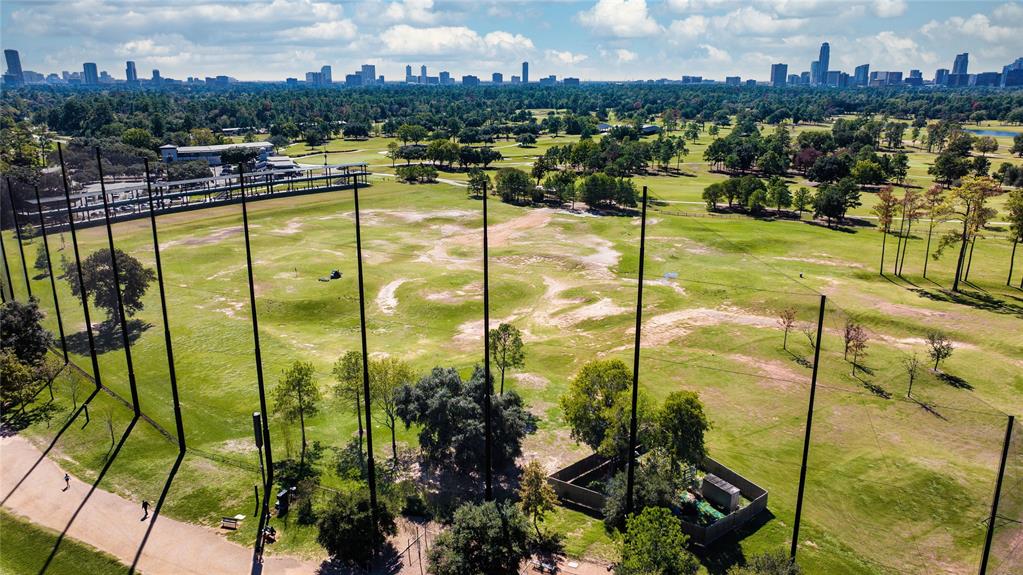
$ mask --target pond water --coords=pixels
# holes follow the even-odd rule
[[[1007,137],[1011,138],[1019,134],[1017,132],[1013,132],[1001,130],[973,129],[967,129],[967,131],[973,134],[982,136],[1003,137]]]

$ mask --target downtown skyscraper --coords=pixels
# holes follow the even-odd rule
[[[822,86],[827,85],[829,68],[830,52],[830,46],[828,42],[823,42],[820,48],[819,57],[817,61],[817,69],[816,84]]]

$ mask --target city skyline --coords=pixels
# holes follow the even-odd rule
[[[168,77],[232,75],[240,80],[281,81],[327,65],[339,70],[356,69],[366,62],[387,78],[400,79],[408,61],[422,61],[456,75],[475,75],[485,79],[499,71],[506,79],[518,73],[522,61],[529,61],[538,78],[551,74],[597,80],[677,79],[683,75],[732,76],[768,81],[770,64],[787,63],[792,74],[806,70],[821,42],[830,42],[830,70],[850,71],[868,61],[877,70],[923,70],[929,79],[937,68],[950,68],[956,54],[969,51],[971,71],[997,71],[1023,53],[1023,6],[1016,3],[866,1],[840,4],[815,0],[738,2],[611,0],[582,3],[490,3],[474,4],[412,0],[337,4],[302,0],[189,4],[134,2],[130,4],[74,2],[58,5],[13,0],[2,5],[4,47],[20,50],[24,69],[43,72],[80,71],[84,59],[121,77],[126,60],[134,60],[142,69],[159,68]]]

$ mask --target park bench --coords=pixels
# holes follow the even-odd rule
[[[238,515],[231,517],[222,517],[221,524],[221,529],[227,529],[236,530],[240,527],[240,522],[244,519],[244,515]]]

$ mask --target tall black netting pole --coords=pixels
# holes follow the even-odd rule
[[[363,381],[364,388],[363,393],[364,402],[367,457],[367,478],[370,495],[371,523],[376,530],[377,497],[374,452],[372,438],[371,398],[368,359],[367,332],[365,308],[363,262],[361,242],[361,232],[360,209],[358,189],[358,183],[356,179],[353,189],[358,281],[359,302]],[[374,546],[378,543],[375,539],[374,532]]]
[[[999,502],[1003,485],[1005,470],[1009,452],[1009,447],[1012,440],[1012,435],[1015,419],[1013,415],[1007,416],[1007,424],[1000,462],[988,525],[979,573],[982,575],[986,575],[989,563],[991,548],[996,527],[996,521],[998,516]]]
[[[152,189],[152,182],[148,158],[143,158],[146,176],[147,193],[155,259],[164,331],[165,347],[168,361],[169,379],[171,387],[174,413],[180,451],[184,452],[186,448],[185,436],[183,425],[173,350],[166,299],[165,285],[162,264]]]
[[[814,359],[813,363],[804,441],[794,521],[790,553],[790,558],[794,561],[796,557],[803,500],[807,467],[808,454],[810,446],[811,432],[820,355],[822,344],[823,326],[826,304],[826,296],[821,294],[817,329],[816,342],[814,346]]]
[[[15,298],[13,288],[12,279],[10,271],[9,263],[3,241],[3,234],[0,232],[0,255],[2,255],[2,259],[6,280],[6,284],[0,291],[0,296],[2,296],[5,302],[8,298],[5,292],[10,289],[10,298],[13,302]]]
[[[259,337],[258,318],[254,284],[247,204],[244,182],[244,164],[239,164],[238,171],[242,210],[248,284],[254,343],[254,353],[260,408],[262,415],[263,440],[265,449],[266,467],[266,476],[262,508],[259,523],[259,530],[257,536],[257,550],[262,549],[263,531],[269,512],[269,498],[273,483],[273,463],[267,407]]]
[[[630,422],[629,455],[627,475],[626,514],[632,513],[634,509],[634,494],[636,459],[638,425],[637,412],[641,342],[642,308],[642,303],[644,279],[645,242],[648,187],[644,185],[642,203],[640,248],[638,270],[638,282],[635,335],[631,415]]]
[[[484,283],[483,287],[484,305],[484,379],[484,409],[485,443],[484,471],[485,475],[485,498],[488,502],[493,499],[492,476],[492,423],[491,419],[492,399],[491,371],[490,364],[489,291],[489,270],[488,219],[487,202],[488,190],[485,182],[483,188],[483,259]]]
[[[34,186],[34,191],[37,209],[40,225],[40,232],[43,239],[43,246],[46,256],[46,262],[53,298],[62,352],[65,364],[69,363],[69,359],[65,334],[56,283],[48,241],[45,220],[42,209],[42,205],[40,196],[38,186]]]
[[[27,263],[24,250],[21,226],[18,217],[11,179],[7,177],[7,189],[14,225],[16,238],[20,254],[28,298],[32,298],[32,292]]]
[[[75,259],[77,284],[79,288],[80,297],[82,304],[87,337],[90,351],[90,356],[93,372],[93,377],[98,391],[102,386],[101,375],[92,327],[88,301],[88,291],[84,281],[80,252],[77,237],[77,233],[71,201],[69,183],[66,166],[62,151],[62,145],[58,142],[58,154],[61,166],[62,181],[64,192],[65,202]]]
[[[124,350],[133,409],[136,416],[141,414],[139,399],[131,352],[129,330],[124,306],[119,266],[117,260],[117,255],[112,232],[109,203],[105,189],[104,177],[102,165],[100,148],[96,146],[96,156],[104,213],[104,218],[107,235],[110,258],[111,272],[113,277],[114,287]]]

